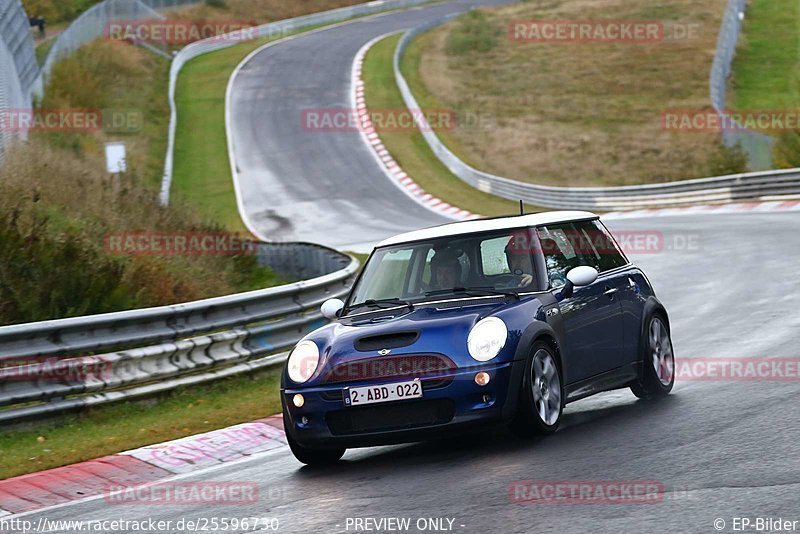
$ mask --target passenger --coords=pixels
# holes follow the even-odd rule
[[[531,252],[530,247],[526,246],[524,242],[529,242],[529,240],[515,234],[510,239],[505,248],[505,252],[510,272],[515,277],[509,287],[514,287],[521,288],[530,286],[533,282],[533,268],[531,260]]]

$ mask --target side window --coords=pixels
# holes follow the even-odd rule
[[[595,250],[599,256],[599,272],[605,272],[625,265],[629,262],[623,254],[622,254],[613,237],[599,220],[595,220],[584,224],[590,227],[587,230],[592,239]]]
[[[585,265],[596,267],[596,255],[583,233],[578,231],[572,223],[543,227],[538,230],[541,245],[545,260],[551,287],[555,288],[563,286],[566,282],[566,273],[574,267]]]
[[[482,272],[484,275],[489,276],[504,274],[508,274],[511,272],[507,260],[505,249],[509,241],[509,237],[505,236],[502,237],[485,240],[480,243],[480,248]]]

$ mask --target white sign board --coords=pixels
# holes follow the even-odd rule
[[[117,174],[126,172],[126,148],[124,143],[115,142],[115,143],[105,143],[105,149],[107,172],[111,174]]]

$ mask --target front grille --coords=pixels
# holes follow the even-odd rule
[[[325,417],[332,435],[344,435],[357,433],[401,430],[447,423],[453,419],[454,413],[454,403],[448,399],[412,401],[351,408],[329,412]]]
[[[336,383],[378,379],[388,379],[406,377],[416,378],[451,370],[456,368],[455,362],[444,356],[436,354],[418,354],[416,355],[399,355],[369,358],[337,364],[326,374],[322,381],[324,383]]]
[[[446,386],[453,382],[453,377],[444,377],[446,378],[422,380],[422,386],[423,392],[438,389]],[[343,388],[330,391],[324,391],[319,394],[324,400],[331,401],[343,401]]]

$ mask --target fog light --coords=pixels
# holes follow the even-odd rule
[[[474,378],[475,383],[480,386],[486,386],[490,381],[490,375],[486,372],[481,371],[477,373]]]
[[[295,394],[292,399],[293,403],[297,408],[301,408],[304,404],[304,397],[300,394]]]
[[[307,425],[308,423],[308,418],[304,416],[302,417],[301,418],[301,424],[303,425]]]

